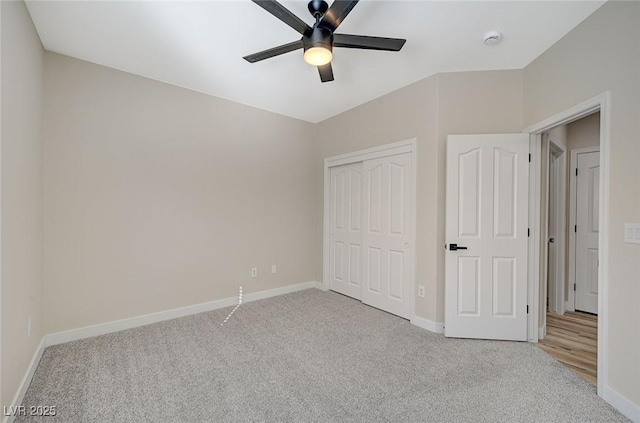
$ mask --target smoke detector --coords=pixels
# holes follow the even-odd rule
[[[486,45],[494,45],[500,42],[502,38],[502,34],[498,31],[488,31],[484,36],[483,40]]]

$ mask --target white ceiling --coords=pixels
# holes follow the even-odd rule
[[[248,0],[202,1],[27,1],[28,8],[45,48],[48,50],[312,122],[317,122],[438,72],[504,69],[519,69],[524,67],[602,5],[603,1],[361,1],[336,32],[403,38],[408,40],[400,53],[335,48],[333,66],[336,81],[320,83],[317,70],[304,62],[301,50],[253,64],[241,59],[245,55],[299,39],[297,32]],[[304,1],[282,1],[284,5],[310,25],[314,22]],[[500,30],[504,35],[503,42],[494,46],[485,46],[481,38],[488,30]]]

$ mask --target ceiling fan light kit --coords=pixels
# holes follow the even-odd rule
[[[315,66],[322,66],[327,64],[331,62],[332,58],[332,51],[328,48],[320,46],[321,47],[312,47],[307,49],[304,53],[304,60],[309,64]]]
[[[311,27],[275,0],[251,0],[302,35],[300,40],[266,50],[244,57],[250,64],[302,48],[304,52],[303,57],[306,62],[318,68],[321,81],[326,82],[334,80],[331,62],[333,58],[333,47],[388,51],[399,51],[405,43],[406,39],[401,39],[343,34],[334,34],[337,28],[360,0],[335,0],[330,7],[324,0],[311,0],[308,4],[308,8],[315,20],[315,24]]]
[[[303,36],[302,40],[304,49],[304,60],[309,64],[315,66],[322,66],[331,62],[332,58],[332,53],[333,37],[330,31],[323,28],[319,28],[311,33],[310,36]],[[313,1],[309,3],[310,9]],[[322,2],[326,7],[326,3]]]

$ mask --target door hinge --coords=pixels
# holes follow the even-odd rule
[[[529,305],[527,305],[526,311],[527,309],[527,314],[529,314]]]
[[[574,283],[573,286],[573,290],[576,291],[576,283]]]
[[[578,173],[578,168],[576,168],[575,170],[575,174],[577,177]]]
[[[530,237],[530,228],[528,228],[527,231],[527,236]]]
[[[531,153],[529,153],[528,156],[528,161],[530,164],[531,160]]]
[[[577,232],[577,225],[574,225],[574,232],[578,233]]]

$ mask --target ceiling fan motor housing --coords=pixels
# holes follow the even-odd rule
[[[333,42],[333,34],[327,29],[321,27],[315,26],[313,32],[309,35],[304,35],[302,39],[303,43],[304,51],[306,51],[310,48],[315,47],[321,47],[326,49],[332,52]]]

